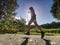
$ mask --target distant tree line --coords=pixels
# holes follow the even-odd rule
[[[60,28],[60,22],[51,22],[53,23],[49,23],[41,25],[41,27],[50,29],[53,28]]]
[[[53,23],[48,23],[40,25],[42,28],[50,29],[53,28],[60,28],[60,22],[51,22]],[[37,28],[33,25],[31,25],[31,29],[33,28]]]

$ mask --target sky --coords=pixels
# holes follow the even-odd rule
[[[17,0],[17,2],[19,6],[17,10],[16,11],[17,13],[16,18],[20,18],[21,17],[25,19],[26,19],[28,25],[28,23],[31,17],[30,16],[28,12],[29,11],[29,7],[31,7],[31,5],[34,9],[36,14],[36,18],[38,19],[36,19],[38,24],[40,25],[43,24],[54,22],[58,22],[58,20],[54,18],[50,12],[52,4],[53,4],[53,0]]]

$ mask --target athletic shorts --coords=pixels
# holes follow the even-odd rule
[[[33,21],[36,21],[36,16],[35,15],[31,17],[32,22]]]

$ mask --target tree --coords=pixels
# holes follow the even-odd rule
[[[4,29],[8,30],[6,29],[12,26],[13,24],[16,13],[15,11],[18,7],[17,0],[0,0],[0,25],[2,25],[3,28],[2,29],[4,28]],[[6,28],[3,27],[4,25]],[[0,28],[1,29],[1,26]]]
[[[53,0],[53,4],[51,8],[51,12],[54,18],[58,19],[59,21],[60,19],[60,0]]]
[[[16,0],[0,0],[0,20],[5,20],[6,23],[6,21],[9,22],[10,21],[11,23],[11,19],[12,21],[15,15],[16,15],[15,10],[17,9],[18,5]]]
[[[21,18],[22,19],[15,19],[14,24],[14,26],[16,26],[18,30],[16,31],[22,31],[23,32],[26,28],[26,24],[25,26],[26,22],[25,19]]]

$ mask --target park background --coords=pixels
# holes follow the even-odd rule
[[[26,0],[0,0],[0,33],[2,34],[6,34],[6,33],[11,34],[15,33],[13,34],[24,34],[25,31],[26,33],[27,27],[27,23],[29,22],[30,16],[28,13],[28,8],[31,6],[33,6],[36,12],[37,18],[37,20],[38,24],[42,27],[42,31],[43,29],[46,33],[46,35],[51,35],[55,36],[60,35],[60,1],[58,0],[28,0],[30,1]],[[39,35],[40,34],[39,29],[35,28],[34,24],[31,25],[31,30],[30,31],[31,35]]]

